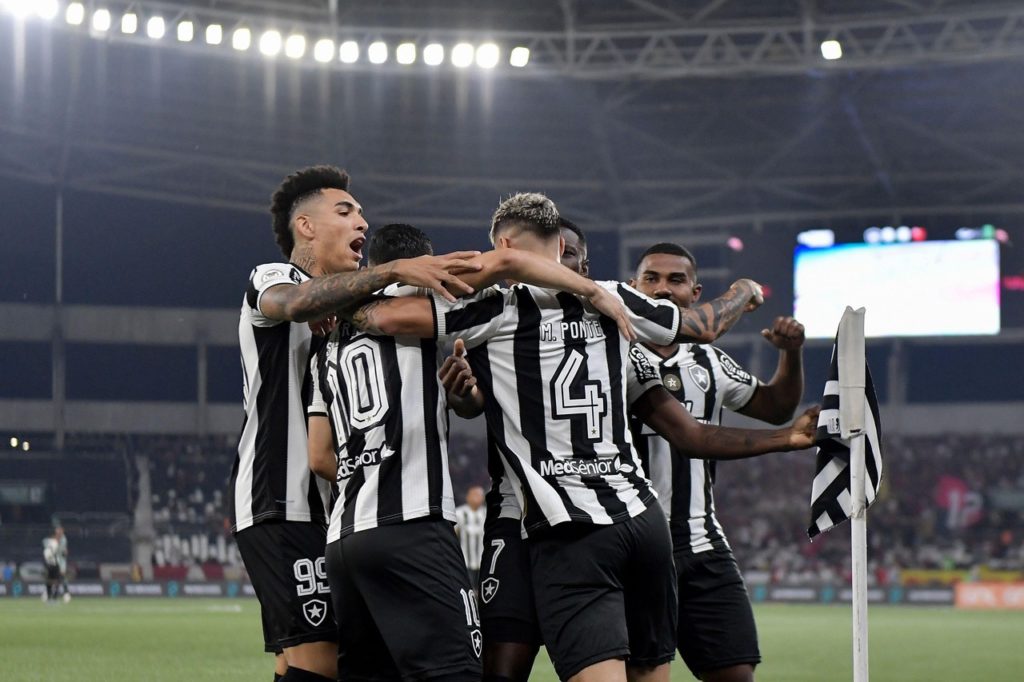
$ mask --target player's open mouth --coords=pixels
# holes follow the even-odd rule
[[[361,260],[362,256],[361,249],[365,242],[365,238],[359,237],[350,243],[350,248],[354,254],[357,260]]]

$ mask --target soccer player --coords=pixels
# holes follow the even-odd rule
[[[507,478],[499,461],[490,460],[488,464],[495,483],[489,496],[485,554],[482,563],[486,569],[480,585],[481,615],[485,639],[484,656],[485,678],[517,680],[527,680],[540,643],[540,636],[533,604],[528,562],[524,561],[524,551],[517,523],[521,513],[514,495],[506,489]],[[662,386],[659,375],[643,354],[631,349],[627,388],[631,411],[668,440],[679,451],[710,459],[731,459],[775,452],[805,449],[813,443],[818,408],[810,409],[788,429],[769,431],[713,427],[699,424]],[[445,360],[442,378],[450,399],[460,400],[460,416],[471,419],[483,411],[483,399],[467,361],[458,350],[462,340],[458,340],[455,352]],[[566,244],[561,263],[582,275],[587,263],[586,237],[576,225],[561,218],[561,234]]]
[[[271,209],[275,239],[288,262],[262,264],[252,271],[240,312],[239,333],[244,380],[244,420],[229,489],[232,531],[261,606],[265,651],[276,653],[275,681],[336,679],[337,631],[329,606],[324,559],[326,512],[329,486],[310,475],[303,395],[309,388],[308,363],[312,333],[306,323],[326,317],[340,307],[368,299],[376,291],[395,282],[434,288],[450,297],[445,285],[463,293],[472,290],[455,276],[466,269],[465,257],[475,252],[399,261],[357,272],[367,227],[360,205],[348,191],[349,175],[333,166],[313,166],[288,175],[273,195]]]
[[[576,298],[545,288],[519,284],[508,290],[492,289],[453,304],[435,298],[425,308],[421,299],[394,299],[367,304],[352,316],[353,323],[369,331],[464,339],[473,371],[489,398],[484,407],[490,432],[523,513],[522,530],[529,535],[528,550],[539,624],[560,678],[576,680],[626,680],[626,658],[631,679],[666,680],[675,645],[676,594],[667,522],[637,462],[626,427],[625,392],[628,344],[614,324]],[[762,302],[758,285],[742,279],[720,298],[684,315],[677,306],[654,301],[617,282],[591,283],[589,292],[605,292],[623,302],[640,337],[662,344],[689,338],[712,340],[729,328],[745,310]],[[498,249],[526,250],[557,263],[562,248],[557,209],[545,195],[520,193],[501,203],[492,221],[491,239]]]
[[[479,576],[483,546],[483,534],[486,515],[486,508],[484,504],[485,495],[482,486],[471,486],[466,494],[465,503],[456,508],[456,529],[469,574],[471,586],[477,586],[479,582]]]
[[[53,600],[63,593],[63,599],[66,603],[71,599],[66,580],[67,543],[63,528],[58,525],[54,529],[51,535],[43,539],[43,556],[46,569],[46,589],[42,595],[42,602]]]
[[[760,656],[754,618],[742,577],[714,508],[715,462],[688,457],[634,417],[630,422],[638,449],[670,520],[680,600],[678,650],[693,674],[706,682],[752,682]],[[804,340],[803,325],[790,317],[780,317],[761,334],[781,352],[774,378],[765,384],[757,380],[724,352],[708,344],[638,344],[633,351],[646,373],[659,376],[666,389],[701,422],[719,425],[723,408],[775,424],[790,420],[803,395],[803,377],[801,351]],[[632,285],[654,299],[669,300],[686,309],[697,303],[701,293],[696,262],[689,250],[675,244],[663,243],[650,247],[640,259]]]
[[[447,459],[447,408],[438,377],[438,346],[436,340],[422,340],[395,332],[388,335],[364,333],[345,323],[334,331],[314,359],[313,398],[310,405],[309,448],[312,459],[323,462],[335,454],[339,495],[331,515],[327,538],[327,573],[336,612],[341,614],[338,668],[342,679],[414,679],[479,680],[482,641],[477,606],[453,525],[456,515]],[[480,272],[465,277],[495,280],[514,274],[520,278],[583,293],[592,289],[590,282],[552,262],[522,254],[490,252],[472,260],[480,263]],[[430,252],[426,235],[410,226],[398,224],[374,232],[368,247],[371,266],[378,267],[394,257]],[[614,299],[593,290],[593,298],[624,319],[625,313]],[[420,293],[407,287],[385,289],[383,299]],[[429,312],[429,300],[418,298]]]

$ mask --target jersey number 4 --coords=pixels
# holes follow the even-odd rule
[[[601,382],[597,380],[584,380],[580,372],[585,366],[586,357],[574,348],[563,360],[556,371],[550,385],[553,416],[558,419],[575,419],[583,421],[585,433],[588,440],[596,442],[602,440],[603,417],[607,412],[607,399]]]

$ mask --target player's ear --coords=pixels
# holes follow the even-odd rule
[[[303,213],[299,213],[294,218],[292,222],[292,228],[296,238],[301,237],[306,240],[313,240],[316,231],[312,222],[307,215]]]
[[[692,289],[693,293],[693,303],[699,300],[702,290],[702,285],[698,283],[698,284],[693,285]]]
[[[565,240],[563,236],[559,236],[559,242],[558,255],[560,259],[564,253],[565,245]]]
[[[495,244],[495,248],[511,248],[511,243],[510,239],[506,236],[502,235],[497,237],[497,240]]]

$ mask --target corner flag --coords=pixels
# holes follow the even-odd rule
[[[865,436],[864,458],[866,475],[863,508],[867,508],[874,500],[878,492],[882,475],[881,428],[878,405],[869,369],[864,358],[863,323],[863,308],[860,312],[860,335],[844,333],[844,327],[852,310],[847,308],[833,350],[816,436],[818,448],[816,459],[816,473],[812,484],[810,524],[807,531],[810,539],[851,517],[854,511],[853,496],[851,490],[851,440],[859,435]],[[854,404],[846,405],[840,401],[849,401]]]

